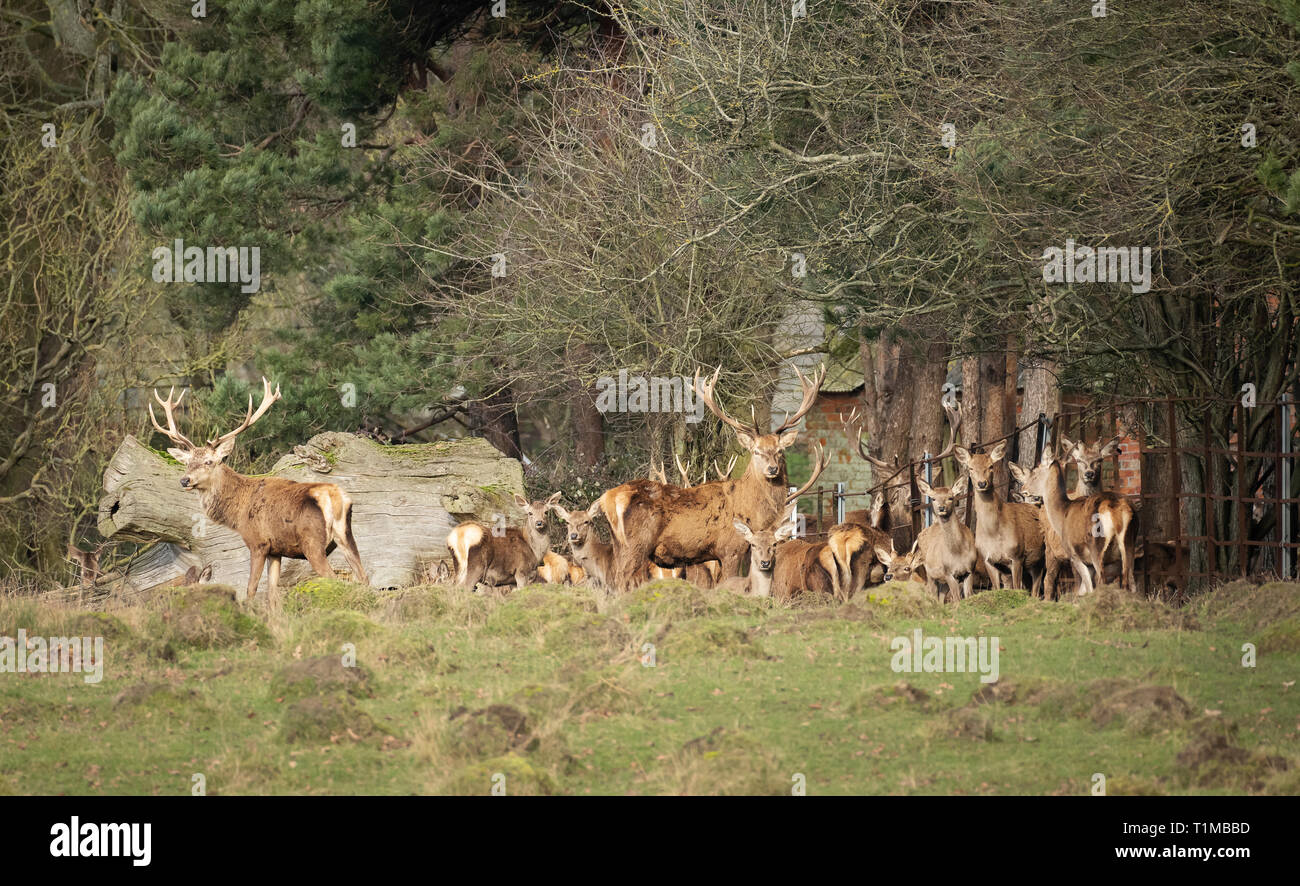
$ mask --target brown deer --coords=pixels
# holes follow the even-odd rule
[[[1130,592],[1134,590],[1133,571],[1136,523],[1132,506],[1126,499],[1112,493],[1100,493],[1072,501],[1067,495],[1063,468],[1057,459],[1048,457],[1036,467],[1028,471],[1013,463],[1009,467],[1028,495],[1039,498],[1047,521],[1060,540],[1060,546],[1079,579],[1079,595],[1090,593],[1095,587],[1090,566],[1098,583],[1104,579],[1103,554],[1113,544],[1117,546],[1122,563],[1122,585]]]
[[[93,586],[100,580],[100,567],[102,546],[92,551],[84,551],[74,544],[70,542],[67,547],[66,557],[78,567],[80,588],[85,589]]]
[[[714,391],[721,367],[706,382],[695,373],[694,389],[713,414],[736,431],[738,443],[750,453],[750,463],[740,480],[717,480],[686,489],[647,480],[637,480],[606,491],[598,501],[611,527],[615,554],[614,586],[623,591],[635,586],[642,563],[647,559],[667,569],[718,560],[723,577],[735,575],[749,546],[733,527],[734,521],[768,527],[780,519],[788,491],[784,451],[798,438],[797,424],[813,406],[826,369],[820,367],[811,381],[795,368],[804,392],[797,412],[769,434],[731,418],[714,400]]]
[[[925,582],[924,566],[919,562],[919,537],[907,554],[896,553],[891,546],[887,549],[878,549],[877,554],[885,568],[884,578],[885,582],[896,581],[904,582],[908,581]]]
[[[552,584],[566,584],[571,582],[572,565],[564,555],[548,550],[543,556],[543,560],[538,569],[538,577],[543,583]]]
[[[547,513],[559,500],[561,493],[557,492],[547,500],[530,502],[517,494],[513,496],[514,502],[524,513],[524,528],[506,527],[497,534],[489,527],[477,521],[469,521],[456,525],[447,536],[446,543],[455,564],[456,583],[463,588],[473,589],[481,582],[491,586],[501,585],[513,580],[518,589],[535,580],[549,548],[549,540],[546,533]]]
[[[584,570],[587,577],[596,588],[609,589],[613,566],[613,546],[599,539],[593,524],[600,511],[598,500],[584,511],[580,510],[570,511],[557,504],[552,508],[567,525],[567,537],[570,550],[577,565]]]
[[[839,572],[837,584],[837,597],[842,601],[847,601],[871,583],[877,583],[882,580],[885,572],[884,559],[880,555],[881,551],[892,551],[892,537],[874,527],[848,522],[833,525],[828,531],[827,540]]]
[[[812,543],[793,538],[798,526],[787,519],[775,528],[754,532],[741,520],[733,523],[735,531],[749,544],[751,555],[749,581],[749,591],[751,595],[788,600],[806,591],[838,596],[836,581],[838,570],[831,548],[826,542]]]
[[[258,421],[281,396],[278,385],[273,394],[269,381],[263,377],[263,398],[255,413],[250,393],[247,415],[239,426],[199,447],[178,431],[174,411],[184,398],[185,392],[172,401],[173,388],[165,401],[154,391],[154,396],[165,412],[168,428],[160,427],[150,403],[149,412],[153,427],[179,446],[166,450],[187,469],[180,480],[182,488],[197,490],[209,518],[239,533],[250,552],[250,576],[246,597],[253,599],[265,564],[270,595],[277,591],[282,557],[306,559],[316,573],[326,578],[334,575],[326,556],[339,546],[357,582],[368,583],[352,531],[352,501],[336,484],[318,482],[301,482],[275,477],[250,477],[237,473],[222,462],[232,453],[237,436]]]
[[[1068,496],[1073,499],[1080,499],[1102,492],[1101,486],[1102,466],[1105,459],[1120,452],[1120,436],[1116,436],[1105,443],[1096,442],[1092,444],[1075,443],[1062,434],[1060,440],[1066,463],[1073,461],[1076,467],[1076,479],[1075,488]]]
[[[970,596],[977,562],[977,550],[973,533],[955,517],[956,500],[967,492],[968,475],[964,474],[950,487],[932,487],[922,479],[917,479],[917,487],[922,494],[930,498],[930,506],[936,518],[936,522],[919,533],[915,544],[920,564],[924,566],[927,589],[932,593],[939,594],[939,581],[945,582],[949,603]]]
[[[984,566],[993,587],[1027,588],[1034,594],[1041,592],[1044,572],[1044,533],[1038,509],[1028,504],[1005,501],[995,488],[995,472],[997,465],[1005,456],[1008,441],[1002,440],[986,454],[972,452],[961,446],[953,448],[955,458],[966,470],[974,494],[975,538],[977,553]],[[999,569],[1000,565],[1009,571],[1009,585]],[[1030,586],[1024,583],[1025,574],[1030,575]]]

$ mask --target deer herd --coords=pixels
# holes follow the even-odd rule
[[[824,594],[844,602],[869,585],[892,580],[924,581],[929,591],[954,602],[971,595],[976,578],[994,588],[1024,588],[1034,595],[1055,599],[1060,570],[1069,566],[1083,595],[1103,581],[1118,579],[1127,591],[1134,591],[1135,521],[1133,508],[1123,496],[1099,490],[1101,461],[1117,451],[1118,439],[1091,446],[1062,439],[1063,455],[1058,458],[1045,449],[1036,468],[1004,465],[1021,488],[1008,501],[996,478],[1008,452],[1005,440],[980,453],[956,443],[962,418],[954,405],[944,402],[952,442],[929,463],[936,469],[949,457],[955,460],[956,478],[949,487],[915,481],[934,517],[905,554],[894,549],[883,487],[904,470],[871,455],[857,434],[857,449],[882,472],[894,471],[879,484],[870,508],[850,511],[817,542],[802,537],[795,504],[821,476],[827,462],[819,445],[809,480],[795,490],[788,485],[785,453],[797,441],[798,425],[814,404],[826,371],[822,367],[809,378],[795,368],[803,394],[798,408],[771,431],[733,419],[714,399],[720,370],[705,380],[696,372],[694,390],[714,416],[731,428],[750,461],[739,479],[714,464],[715,479],[692,483],[688,468],[677,460],[681,484],[668,483],[662,469],[606,491],[584,509],[566,509],[560,491],[538,502],[513,496],[524,518],[521,525],[491,527],[475,520],[458,524],[445,539],[452,561],[449,577],[462,587],[586,582],[606,592],[624,593],[653,578],[679,577],[703,587],[719,586],[754,595],[787,600],[803,594]],[[326,555],[339,546],[356,581],[367,581],[352,530],[352,502],[336,484],[241,475],[224,464],[238,436],[262,417],[281,395],[263,378],[263,399],[234,430],[197,446],[178,430],[174,411],[184,397],[155,397],[165,413],[166,428],[148,408],[152,425],[176,445],[167,451],[185,468],[180,486],[198,491],[207,516],[239,533],[250,551],[249,598],[255,597],[265,565],[271,594],[275,593],[282,557],[304,558],[322,577],[333,574]],[[547,517],[553,511],[565,525],[568,555],[551,551]],[[972,532],[958,510],[968,492],[975,525]],[[1066,466],[1072,461],[1078,469],[1075,489],[1066,490]],[[597,524],[604,519],[611,539],[604,542]]]

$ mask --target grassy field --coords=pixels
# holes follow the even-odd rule
[[[438,585],[385,593],[319,578],[285,592],[278,606],[236,604],[232,590],[218,585],[170,589],[151,598],[95,611],[18,596],[0,598],[0,635],[105,637],[104,680],[89,685],[80,674],[0,673],[0,794],[187,794],[200,773],[210,794],[489,793],[503,775],[506,794],[789,794],[801,777],[808,794],[1088,794],[1096,772],[1105,775],[1107,793],[1300,793],[1300,584],[1230,584],[1177,610],[1104,589],[1081,602],[1041,603],[1011,591],[982,593],[952,608],[927,598],[919,584],[887,584],[844,606],[825,602],[789,607],[674,582],[653,583],[626,597],[603,600],[586,588],[532,587],[502,596],[473,595]],[[1000,680],[986,685],[976,673],[897,673],[890,641],[918,627],[928,636],[998,637]],[[1257,666],[1242,667],[1244,643],[1257,647]],[[344,668],[345,643],[355,645],[356,667]]]

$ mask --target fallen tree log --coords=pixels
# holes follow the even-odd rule
[[[513,523],[519,515],[511,494],[524,492],[521,462],[505,456],[480,437],[428,444],[384,445],[354,434],[331,432],[318,435],[278,461],[270,474],[296,480],[334,482],[353,500],[353,531],[372,587],[400,587],[420,582],[433,563],[448,556],[445,537],[455,523],[471,518],[491,523],[497,513]],[[234,531],[213,522],[203,511],[198,492],[181,488],[182,466],[128,435],[112,458],[104,474],[105,494],[99,505],[98,526],[103,537],[119,541],[160,542],[126,568],[126,585],[135,591],[171,582],[192,566],[212,566],[212,581],[231,584],[243,595],[248,581],[249,551]],[[284,559],[281,583],[287,587],[313,574],[305,560]],[[329,558],[337,573],[350,574],[338,548]]]

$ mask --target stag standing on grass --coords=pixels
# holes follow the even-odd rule
[[[751,526],[771,526],[780,519],[788,491],[785,452],[798,436],[797,424],[813,406],[826,370],[822,366],[810,381],[795,367],[804,394],[797,412],[769,434],[732,418],[715,402],[714,391],[721,368],[707,381],[701,380],[698,369],[695,375],[694,389],[712,413],[736,431],[738,443],[750,453],[750,463],[741,479],[712,481],[688,489],[648,480],[637,480],[606,491],[598,501],[611,527],[615,554],[614,586],[621,592],[634,588],[646,560],[666,568],[700,564],[712,559],[720,561],[722,578],[737,575],[743,557],[749,553],[749,545],[732,526],[736,520]]]
[[[247,597],[254,598],[265,564],[267,568],[270,595],[276,592],[283,557],[306,559],[316,573],[326,578],[334,575],[326,556],[339,545],[356,581],[367,583],[352,530],[351,500],[336,484],[318,482],[301,482],[275,477],[247,477],[222,464],[232,451],[237,436],[261,418],[281,396],[278,385],[273,394],[268,380],[263,378],[263,398],[255,413],[251,393],[246,417],[236,429],[198,446],[178,431],[174,411],[184,398],[184,391],[173,402],[174,387],[165,401],[154,391],[154,397],[164,410],[168,426],[160,427],[150,403],[149,412],[153,427],[181,447],[166,450],[187,469],[180,480],[181,486],[199,491],[207,516],[240,534],[250,552],[250,574]]]

